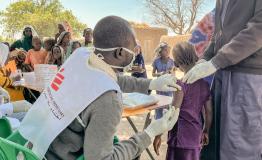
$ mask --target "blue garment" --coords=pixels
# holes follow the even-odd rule
[[[212,84],[212,83],[214,75],[210,75],[210,76],[204,78],[205,81],[209,83],[210,87]]]
[[[144,59],[142,53],[139,53],[136,57],[134,63],[133,64],[137,66],[142,66],[143,69],[145,69],[145,64]],[[132,73],[132,76],[138,78],[147,78],[147,74],[146,71],[142,73],[138,72],[136,72]]]
[[[152,65],[155,70],[156,68],[157,73],[164,72],[168,71],[173,69],[174,65],[174,61],[170,58],[168,59],[167,63],[164,63],[162,62],[160,57],[156,58],[158,59],[155,59]],[[162,117],[163,115],[163,109],[161,108],[162,109],[157,109],[155,110],[156,112],[155,118],[158,119]],[[157,94],[161,95],[168,96],[172,97],[173,96],[173,92],[168,92],[156,91]]]

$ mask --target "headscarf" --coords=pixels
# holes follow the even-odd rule
[[[22,48],[23,50],[27,51],[33,48],[32,43],[32,37],[34,36],[38,36],[36,32],[32,26],[27,25],[25,26],[24,27],[22,31],[22,34],[21,39],[14,42],[11,46],[11,50],[18,49]],[[24,32],[26,28],[30,28],[32,33],[32,36],[28,37],[25,36]]]
[[[58,24],[61,25],[62,25],[64,29],[64,31],[71,32],[72,32],[72,29],[70,25],[67,21],[65,21]]]
[[[60,49],[61,53],[61,63],[63,64],[65,59],[65,55],[64,50],[61,46],[57,45],[53,46],[51,53],[48,55],[48,60],[47,58],[46,63],[50,64],[49,63],[51,57],[52,59],[54,55],[53,54],[53,48],[58,47]]]
[[[64,23],[62,22],[57,24],[60,25],[64,28],[64,31],[67,31],[67,29]]]
[[[38,35],[34,28],[30,25],[25,25],[23,28],[22,34],[21,38],[22,37],[21,39],[24,39],[25,37],[24,32],[26,28],[30,28],[32,33],[32,37],[36,37],[34,36],[38,37]]]
[[[72,42],[70,42],[67,47],[65,51],[64,49],[64,54],[65,52],[64,56],[64,60],[62,61],[66,61],[67,58],[71,55],[71,51],[70,44]],[[58,38],[57,45],[61,46],[62,42],[62,41],[64,38],[66,34],[71,33],[66,31],[65,31],[63,32],[62,32]]]
[[[61,45],[62,41],[66,34],[70,33],[71,32],[63,31],[59,36],[58,38],[57,45]]]
[[[65,58],[65,52],[63,48],[61,46],[55,45],[57,48],[58,46],[61,52],[61,61],[63,65]]]
[[[198,57],[201,57],[203,54],[205,50],[208,46],[209,44],[211,39],[214,32],[215,26],[215,10],[213,10],[203,17],[196,27],[194,29],[192,33],[192,36],[189,41],[192,45],[194,45],[196,52]]]
[[[168,47],[168,44],[165,42],[161,42],[155,50],[155,54],[157,54],[155,56],[156,58],[160,56],[160,53],[164,47]]]
[[[3,67],[4,66],[7,59],[8,58],[9,50],[8,46],[2,43],[0,43],[0,66]]]

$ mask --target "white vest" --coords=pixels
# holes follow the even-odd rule
[[[116,81],[105,73],[88,65],[88,60],[90,53],[86,48],[78,48],[69,58],[61,68],[52,82],[43,92],[29,111],[19,127],[20,134],[29,141],[33,143],[33,147],[32,151],[41,159],[43,158],[53,140],[85,109],[95,100],[104,93],[108,91],[113,90],[120,92],[120,88]]]

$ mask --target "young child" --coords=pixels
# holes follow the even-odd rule
[[[55,39],[51,38],[49,38],[45,40],[44,43],[44,48],[46,51],[46,53],[47,51],[49,55],[51,52],[51,50],[56,43]]]
[[[139,44],[135,49],[136,57],[133,63],[134,64],[133,69],[134,70],[136,71],[132,73],[132,76],[138,78],[147,78],[146,67],[145,69],[145,64],[142,52],[141,46]]]
[[[171,73],[171,72],[174,67],[174,62],[170,57],[170,48],[168,44],[164,42],[162,42],[158,47],[155,52],[156,52],[156,58],[152,64],[153,68],[152,76],[154,77],[158,77],[162,75]],[[155,118],[158,119],[162,117],[163,113],[163,109],[161,108],[162,109],[157,109],[155,110],[156,115]],[[171,96],[174,94],[171,92],[165,92],[157,91],[156,93],[160,95]]]
[[[34,65],[39,64],[44,64],[47,54],[47,51],[46,50],[42,48],[42,42],[39,37],[33,37],[32,40],[33,49],[30,49],[28,52],[26,56],[25,63],[25,64],[29,64],[30,65],[34,68]]]
[[[177,122],[173,129],[168,133],[168,147],[166,159],[169,160],[199,160],[200,156],[200,151],[203,145],[207,145],[209,141],[208,134],[211,126],[212,116],[212,110],[209,86],[207,82],[202,79],[192,84],[185,84],[181,82],[177,82],[183,89],[174,93],[173,97],[173,106],[180,109],[180,114]],[[175,46],[173,53],[175,61],[181,70],[186,73],[194,66],[198,59],[196,55],[194,47],[188,43],[184,42],[186,43],[181,43]],[[154,148],[157,154],[159,154],[159,149],[161,142],[161,135],[155,137],[154,144]],[[201,115],[204,108],[205,113],[204,120],[204,127],[203,127]]]
[[[71,55],[76,49],[81,47],[81,43],[78,41],[73,41],[71,44]]]
[[[64,52],[63,48],[57,45],[56,45],[51,49],[51,53],[48,56],[45,61],[46,64],[53,64],[58,66],[59,67],[63,64],[64,60],[63,62],[64,58]]]

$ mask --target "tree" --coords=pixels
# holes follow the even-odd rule
[[[0,42],[7,42],[11,43],[14,42],[14,39],[9,38],[5,37],[4,37],[0,35]]]
[[[86,25],[82,23],[73,15],[72,11],[64,9],[62,5],[59,0],[19,0],[18,2],[12,3],[3,11],[0,14],[1,21],[4,29],[4,35],[10,38],[14,38],[16,35],[21,33],[23,26],[28,25],[32,25],[37,32],[40,37],[53,37],[57,30],[57,24],[61,22],[66,21],[71,25],[74,35],[77,36],[81,35],[83,30],[86,26]]]
[[[204,0],[145,0],[145,4],[146,6],[149,10],[154,19],[155,23],[169,28],[170,29],[175,33],[180,35],[189,33],[191,30],[194,24],[201,5]]]

